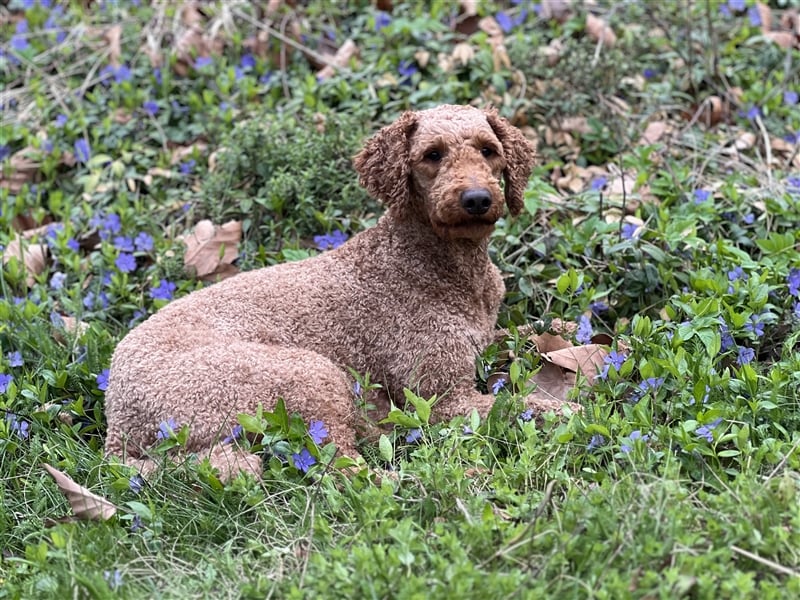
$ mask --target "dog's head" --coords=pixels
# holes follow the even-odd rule
[[[487,237],[502,214],[504,201],[512,215],[518,214],[523,206],[523,195],[535,158],[532,145],[521,133],[493,110],[481,110],[466,106],[443,105],[436,108],[417,112],[406,112],[394,123],[382,129],[367,142],[354,161],[361,183],[369,193],[389,206],[401,211],[423,211],[435,233],[445,239],[481,239]],[[500,185],[501,176],[504,181],[504,192]]]

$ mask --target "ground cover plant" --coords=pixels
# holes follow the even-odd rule
[[[768,598],[796,596],[800,590],[800,345],[800,17],[793,1],[605,2],[204,2],[12,0],[0,8],[0,247],[0,598],[71,597],[237,597],[503,598],[570,597]],[[546,359],[519,333],[487,350],[475,378],[498,396],[488,420],[469,414],[448,423],[429,424],[430,399],[410,396],[407,407],[392,413],[393,431],[367,431],[362,449],[371,469],[347,477],[332,466],[335,453],[323,421],[304,422],[284,409],[241,416],[230,443],[254,443],[265,455],[263,481],[242,477],[224,485],[204,462],[168,460],[192,429],[175,421],[162,423],[158,435],[166,467],[148,479],[102,455],[106,372],[116,342],[135,324],[179,296],[233,273],[324,252],[374,222],[381,209],[358,187],[349,161],[364,137],[405,110],[443,103],[493,104],[536,142],[540,157],[520,218],[500,221],[492,242],[493,258],[508,277],[501,326],[560,324],[573,344],[604,343],[609,351],[591,385],[584,373],[567,396],[585,406],[582,414],[534,419],[517,398]],[[117,508],[109,519],[72,507],[42,466],[48,463]],[[361,391],[373,385],[365,374],[358,374]]]

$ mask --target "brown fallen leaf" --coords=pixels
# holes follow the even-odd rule
[[[223,279],[238,273],[238,268],[230,264],[238,257],[238,246],[242,236],[242,226],[240,221],[231,221],[220,226],[215,226],[209,219],[198,222],[192,233],[181,238],[186,245],[186,252],[184,256],[184,262],[186,269],[200,279]]]
[[[540,4],[539,17],[545,21],[553,19],[561,24],[565,23],[571,14],[571,8],[568,0],[543,0]]]
[[[357,56],[358,52],[358,47],[352,39],[347,39],[337,51],[332,59],[332,63],[327,65],[317,73],[317,78],[323,80],[333,76],[339,70],[347,67],[351,59]]]
[[[478,4],[477,0],[460,0],[459,4],[461,8],[460,13],[461,14],[466,17],[469,17],[477,15]]]
[[[562,367],[574,372],[581,372],[587,379],[590,385],[593,384],[599,368],[601,368],[608,353],[606,347],[596,344],[587,344],[585,345],[572,347],[541,354],[543,358],[557,366]]]
[[[764,33],[764,37],[768,39],[784,49],[788,49],[793,47],[797,39],[796,35],[787,31],[772,31]]]
[[[586,27],[587,33],[592,40],[599,42],[608,47],[615,46],[617,38],[613,31],[604,20],[587,12]]]
[[[755,6],[760,18],[761,24],[761,29],[763,33],[768,33],[772,28],[772,16],[771,9],[766,5],[758,1]]]
[[[569,392],[575,387],[576,379],[575,373],[564,369],[555,364],[544,361],[541,368],[530,380],[536,384],[536,388],[526,399],[527,402],[531,397],[537,400],[541,403],[557,401],[555,402],[566,403]]]
[[[10,165],[7,170],[8,176],[5,175],[6,169],[0,169],[0,187],[8,188],[11,194],[18,194],[24,185],[34,182],[39,171],[40,162],[34,156],[35,149],[27,147],[14,153],[9,160]]]
[[[654,121],[649,123],[639,142],[646,144],[654,144],[660,140],[666,132],[669,126],[663,121]]]
[[[18,235],[15,239],[8,243],[2,254],[2,263],[5,264],[14,259],[18,260],[23,264],[27,274],[26,279],[26,284],[31,288],[35,283],[35,276],[43,272],[47,264],[48,248],[46,244],[29,244],[26,239]]]
[[[121,39],[122,29],[121,25],[113,25],[103,33],[103,38],[107,44],[108,52],[108,60],[110,65],[117,67],[120,65],[121,51]]]
[[[73,512],[77,520],[96,521],[106,521],[116,514],[117,508],[113,503],[93,493],[85,487],[79,485],[62,472],[45,463],[43,467],[54,479],[59,489],[69,501]]]

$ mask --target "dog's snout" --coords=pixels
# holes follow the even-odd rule
[[[460,200],[462,206],[467,213],[471,215],[482,215],[489,211],[492,203],[492,197],[489,191],[483,188],[472,188],[462,192]]]

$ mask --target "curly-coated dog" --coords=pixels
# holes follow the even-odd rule
[[[131,331],[115,349],[106,396],[108,428],[106,451],[146,470],[153,468],[146,451],[155,442],[160,423],[170,420],[191,426],[186,450],[207,456],[225,479],[242,469],[257,474],[262,470],[259,458],[221,440],[230,433],[238,413],[254,413],[260,403],[268,411],[283,397],[288,410],[324,422],[343,455],[358,456],[354,388],[348,369],[367,374],[401,405],[405,387],[424,397],[439,396],[433,415],[440,420],[476,410],[486,416],[494,399],[475,388],[475,357],[494,339],[497,313],[504,293],[503,280],[487,254],[488,239],[506,204],[512,215],[519,213],[534,160],[534,149],[521,133],[493,110],[449,105],[405,114],[368,140],[354,161],[362,185],[388,208],[376,226],[355,236],[339,248],[308,259],[243,273],[177,300]],[[539,402],[534,408],[547,411],[560,405]]]

